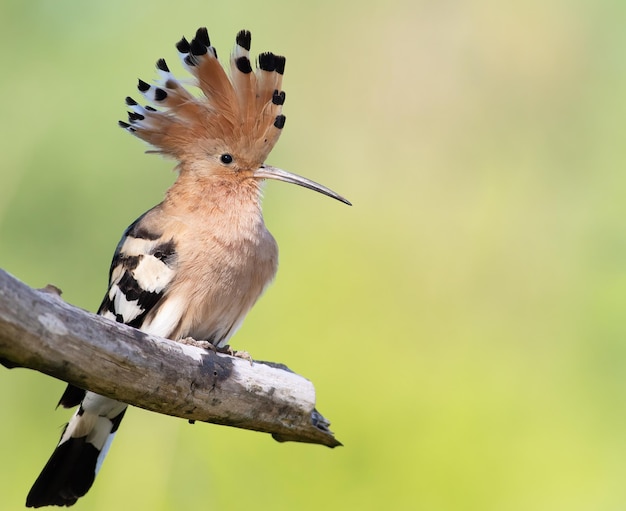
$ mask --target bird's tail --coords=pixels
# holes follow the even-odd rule
[[[29,492],[26,501],[26,507],[39,507],[51,505],[62,506],[71,506],[90,489],[127,408],[126,404],[89,392],[87,392],[79,407],[66,426],[59,443]]]

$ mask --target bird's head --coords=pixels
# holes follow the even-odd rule
[[[126,100],[129,109],[128,122],[119,121],[120,126],[153,146],[154,152],[178,159],[181,172],[192,172],[206,176],[259,181],[266,179],[275,179],[300,185],[327,195],[348,204],[347,200],[326,187],[302,177],[265,164],[265,160],[281,134],[285,121],[282,109],[285,99],[282,83],[286,58],[269,52],[261,53],[254,71],[249,56],[252,34],[244,29],[237,34],[235,46],[230,58],[230,78],[220,63],[215,48],[211,45],[207,29],[199,28],[191,42],[183,37],[176,45],[183,65],[196,79],[194,85],[200,89],[201,94],[193,94],[174,77],[164,59],[156,61],[161,80],[153,86],[139,79],[138,90],[151,105],[143,106],[129,96]]]

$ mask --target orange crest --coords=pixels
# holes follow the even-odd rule
[[[196,78],[194,85],[201,89],[202,95],[194,96],[172,75],[164,59],[157,60],[157,66],[161,79],[155,86],[139,80],[138,89],[153,106],[142,106],[130,97],[125,98],[130,110],[127,122],[119,121],[119,125],[155,147],[156,151],[183,161],[187,156],[217,145],[236,148],[252,159],[262,163],[277,141],[285,122],[285,116],[281,113],[286,94],[280,89],[285,66],[285,58],[269,52],[258,55],[257,69],[253,71],[249,55],[251,36],[250,31],[242,30],[237,34],[235,46],[230,59],[230,78],[220,63],[215,48],[211,46],[207,28],[199,28],[190,43],[183,37],[176,45],[184,67]]]

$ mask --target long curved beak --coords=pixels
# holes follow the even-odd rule
[[[264,179],[273,179],[299,185],[318,192],[351,206],[351,202],[335,192],[313,181],[303,177],[283,170],[275,167],[264,164],[254,172],[254,177]]]

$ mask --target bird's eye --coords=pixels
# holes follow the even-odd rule
[[[225,153],[220,156],[220,161],[224,164],[228,165],[228,164],[232,163],[233,159],[232,155],[228,153]]]

